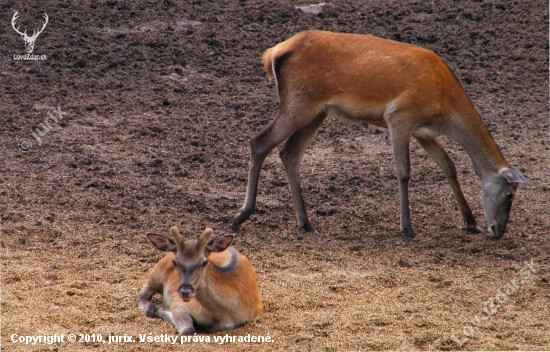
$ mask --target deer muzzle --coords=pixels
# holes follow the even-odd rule
[[[192,285],[183,283],[178,290],[179,295],[185,300],[187,300],[195,296],[196,292],[195,288]]]

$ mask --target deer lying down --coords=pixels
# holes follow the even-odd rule
[[[259,317],[262,311],[262,305],[258,290],[256,276],[247,258],[230,245],[233,239],[232,235],[210,240],[213,231],[207,228],[198,239],[185,241],[176,226],[170,229],[173,240],[162,235],[148,234],[147,236],[156,248],[167,253],[152,270],[147,283],[139,294],[136,302],[139,307],[149,317],[157,317],[173,324],[178,332],[184,336],[195,333],[194,323],[210,332],[233,329]],[[155,293],[163,294],[163,304],[156,305],[152,303],[151,299]]]
[[[518,170],[509,167],[459,81],[449,68],[434,52],[415,46],[366,35],[346,34],[321,31],[310,31],[297,34],[265,51],[261,59],[268,76],[275,79],[280,101],[280,109],[275,119],[250,141],[251,154],[245,203],[233,223],[234,228],[246,220],[254,212],[260,169],[265,159],[272,149],[286,141],[280,153],[287,175],[299,226],[307,231],[315,231],[308,219],[301,191],[299,167],[305,150],[328,115],[353,123],[368,124],[388,128],[399,182],[400,198],[401,231],[409,238],[414,237],[409,208],[408,187],[410,176],[409,143],[413,136],[446,175],[468,229],[472,232],[481,232],[461,190],[454,165],[436,138],[440,135],[447,135],[462,146],[472,160],[474,171],[481,178],[483,207],[491,237],[498,238],[504,234],[518,183],[530,184]]]

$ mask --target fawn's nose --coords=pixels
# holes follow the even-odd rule
[[[182,284],[179,288],[178,293],[184,298],[189,298],[195,295],[195,290],[191,285],[187,284]]]

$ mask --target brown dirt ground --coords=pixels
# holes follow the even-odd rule
[[[11,334],[28,335],[81,333],[109,335],[175,334],[167,322],[146,318],[133,303],[149,271],[161,256],[145,239],[145,232],[163,232],[176,223],[188,237],[209,226],[219,233],[236,233],[235,247],[248,255],[257,273],[265,311],[259,320],[229,333],[236,336],[269,334],[276,341],[269,344],[193,344],[187,350],[405,350],[459,349],[451,334],[463,341],[465,332],[474,334],[461,348],[471,350],[550,350],[550,257],[548,93],[548,1],[491,0],[463,1],[336,1],[334,14],[310,17],[295,10],[291,1],[80,1],[0,1],[1,93],[0,117],[1,315],[2,351],[71,350],[139,351],[158,346],[170,351],[183,348],[160,343],[22,345],[10,342]],[[258,60],[263,50],[306,28],[370,34],[428,47],[443,57],[456,72],[510,164],[519,167],[535,186],[519,188],[507,234],[499,241],[466,233],[445,177],[414,141],[411,146],[412,162],[411,204],[417,239],[407,242],[399,232],[398,191],[387,131],[328,119],[301,163],[304,194],[311,219],[319,234],[298,231],[284,170],[276,152],[268,158],[262,172],[257,212],[237,233],[229,225],[244,199],[249,152],[248,140],[272,119],[279,106],[272,82],[268,81]],[[465,193],[481,225],[486,226],[480,203],[480,184],[464,151],[445,137],[442,141],[455,161]],[[23,42],[9,24],[15,10],[20,12],[22,28],[33,28],[46,11],[51,21],[37,40],[34,54],[47,54],[47,62],[13,61],[13,54],[23,54]],[[486,301],[517,276],[531,258],[537,269],[481,327],[470,328],[472,319],[484,310]],[[25,154],[17,144],[48,115],[33,108],[37,105],[60,106],[68,115]]]

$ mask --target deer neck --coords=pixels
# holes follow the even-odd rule
[[[230,247],[229,249],[221,253],[212,253],[208,266],[206,269],[196,296],[203,306],[208,309],[220,309],[228,298],[225,290],[226,286],[232,280],[228,280],[237,265],[238,256],[238,252],[234,247]]]
[[[458,117],[454,119],[451,131],[448,135],[458,143],[468,154],[472,162],[475,174],[483,180],[489,178],[503,168],[508,166],[496,143],[482,121],[478,113],[474,109],[473,114],[467,116],[471,118],[464,118]]]

